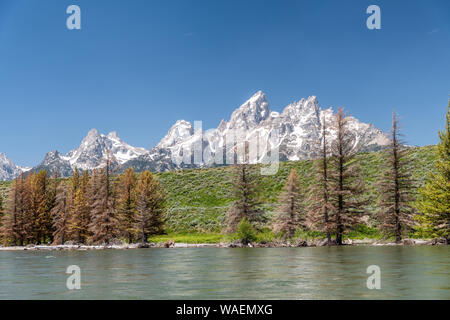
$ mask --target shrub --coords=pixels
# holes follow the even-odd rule
[[[256,232],[255,230],[249,221],[245,218],[243,219],[242,219],[238,225],[237,230],[237,235],[240,240],[244,243],[248,243],[256,240]]]

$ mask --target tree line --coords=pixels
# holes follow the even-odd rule
[[[355,140],[349,123],[350,119],[341,108],[332,119],[322,118],[321,139],[314,142],[314,149],[318,157],[314,162],[312,182],[306,189],[295,169],[291,170],[279,199],[279,203],[272,224],[273,233],[283,234],[285,239],[291,238],[298,229],[320,231],[326,234],[328,243],[342,244],[344,234],[363,222],[363,218],[369,200],[359,164],[356,158]],[[450,234],[450,134],[449,130],[450,102],[447,108],[445,131],[439,132],[438,158],[435,171],[429,175],[424,186],[420,188],[412,176],[411,160],[407,157],[408,149],[401,140],[398,116],[393,113],[389,147],[384,151],[383,169],[378,175],[377,192],[379,196],[377,204],[376,218],[379,230],[386,236],[393,236],[396,242],[400,242],[407,232],[413,229],[418,230],[425,237],[444,237],[449,244]],[[238,229],[240,223],[248,224],[255,229],[261,228],[266,221],[258,199],[259,190],[255,171],[245,161],[235,166],[234,183],[234,195],[235,201],[227,213],[227,230],[232,233]],[[333,130],[335,139],[330,139],[330,134]]]
[[[54,175],[50,178],[46,170],[35,173],[23,174],[14,181],[7,203],[6,212],[2,213],[0,231],[4,244],[19,245],[50,243],[55,244],[63,244],[68,241],[87,244],[111,244],[115,239],[124,238],[131,242],[146,242],[148,237],[153,234],[159,234],[163,232],[163,216],[166,202],[165,193],[158,180],[153,174],[148,171],[141,173],[138,178],[131,167],[116,179],[111,178],[111,162],[107,159],[105,167],[94,171],[90,174],[86,171],[80,173],[77,168],[66,182]]]

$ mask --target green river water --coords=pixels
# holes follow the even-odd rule
[[[72,251],[0,251],[0,299],[450,299],[450,246],[385,246],[381,247],[363,246],[342,247],[280,248],[255,248],[235,249],[213,248],[194,248]],[[81,290],[68,290],[66,285],[68,265],[78,265],[81,271]],[[366,283],[369,276],[366,272],[368,265],[378,265],[381,271],[381,289],[368,290]]]

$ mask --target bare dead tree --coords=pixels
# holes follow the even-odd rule
[[[69,188],[65,183],[61,183],[58,187],[56,198],[56,204],[52,210],[51,213],[53,217],[53,226],[54,230],[53,235],[54,243],[60,244],[64,244],[68,240],[67,237],[69,233],[69,219],[70,215],[71,199],[69,195]]]
[[[285,238],[291,238],[299,227],[305,227],[305,218],[304,191],[301,186],[297,173],[295,169],[292,168],[283,191],[280,196],[279,205],[274,220],[273,231],[276,233],[283,233]]]
[[[227,212],[226,225],[226,231],[230,233],[235,232],[240,221],[245,218],[251,223],[255,225],[263,221],[262,213],[260,209],[259,190],[254,169],[249,166],[249,153],[248,142],[244,141],[244,153],[242,161],[233,167],[232,182],[232,193],[231,195],[235,200]]]
[[[415,211],[412,204],[416,190],[415,185],[411,176],[411,163],[407,157],[407,150],[404,146],[400,138],[399,127],[399,121],[395,112],[393,112],[392,119],[392,128],[390,134],[391,142],[389,148],[385,153],[384,170],[379,177],[378,190],[380,195],[378,205],[380,209],[379,213],[380,229],[388,235],[394,235],[397,243],[402,240],[402,235],[414,225],[414,215]]]
[[[349,118],[345,114],[341,107],[335,117],[333,126],[337,136],[331,145],[331,155],[329,169],[329,180],[330,184],[329,201],[332,207],[330,212],[329,221],[334,228],[336,235],[336,243],[341,246],[344,232],[352,229],[356,224],[360,223],[360,217],[365,211],[366,200],[362,197],[365,190],[364,182],[361,175],[359,164],[355,159],[356,153],[354,148],[355,140],[353,135],[349,127]]]
[[[318,230],[326,232],[328,243],[331,243],[331,238],[332,226],[329,222],[329,211],[333,208],[329,200],[329,187],[328,166],[330,151],[329,152],[328,131],[328,127],[326,117],[323,114],[321,124],[321,138],[317,141],[313,141],[313,149],[318,155],[318,159],[315,160],[313,166],[313,181],[309,188],[308,201],[308,207],[307,220],[309,225]]]
[[[108,156],[106,160],[106,166],[100,170],[99,176],[95,179],[92,197],[93,197],[91,212],[91,221],[89,227],[92,234],[92,238],[93,242],[109,244],[116,237],[118,228],[118,220],[116,216],[115,201],[113,190],[110,177],[110,160]]]

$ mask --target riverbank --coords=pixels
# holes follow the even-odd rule
[[[80,245],[76,244],[54,245],[38,245],[16,246],[0,246],[0,251],[40,251],[81,250],[95,250],[116,249],[121,250],[132,249],[155,248],[277,248],[300,247],[310,247],[335,246],[335,243],[328,244],[326,239],[321,239],[317,240],[301,240],[294,242],[285,242],[281,241],[269,242],[245,243],[239,241],[215,243],[177,243],[173,240],[165,242],[159,242],[128,244],[94,245]],[[436,239],[432,240],[420,239],[405,239],[398,243],[392,242],[387,240],[365,239],[361,239],[353,240],[349,239],[344,241],[344,245],[349,246],[420,246],[447,245],[445,239]]]

